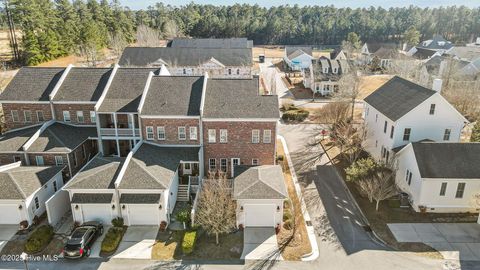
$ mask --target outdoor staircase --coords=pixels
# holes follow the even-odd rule
[[[177,195],[177,201],[188,202],[190,199],[190,185],[179,185]]]

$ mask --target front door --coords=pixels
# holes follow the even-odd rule
[[[234,166],[239,165],[240,165],[240,158],[232,158],[231,161],[231,176],[233,179],[234,175]]]
[[[183,174],[186,174],[191,175],[192,173],[192,167],[190,163],[183,163]]]

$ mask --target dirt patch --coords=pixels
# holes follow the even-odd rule
[[[243,231],[238,231],[233,233],[221,235],[219,237],[219,245],[216,245],[215,240],[215,236],[209,235],[205,232],[199,231],[193,253],[183,256],[183,259],[192,260],[225,260],[240,259],[243,249],[243,242],[244,240]]]
[[[295,229],[290,229],[282,228],[277,236],[279,247],[282,253],[282,257],[286,260],[300,260],[302,256],[308,254],[312,251],[301,208],[301,204],[296,192],[293,181],[283,147],[281,141],[277,139],[277,151],[278,155],[282,155],[285,159],[281,162],[284,173],[284,177],[292,208],[293,208],[292,212],[295,216],[294,226],[296,225]]]
[[[266,58],[283,58],[285,53],[284,48],[283,46],[265,46],[259,47],[255,46],[257,47],[253,47],[252,51],[254,59],[258,59],[258,56],[261,54],[265,55]]]
[[[382,85],[393,77],[392,75],[371,75],[369,76],[364,76],[360,77],[359,88],[359,94],[357,98],[357,100],[362,100],[373,92],[377,89]]]
[[[181,255],[181,242],[183,238],[184,232],[182,231],[167,231],[163,232],[159,232],[157,236],[157,241],[154,245],[152,249],[152,254],[151,258],[154,260],[171,260],[178,259]]]

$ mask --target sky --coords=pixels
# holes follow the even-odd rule
[[[235,0],[195,0],[194,2],[198,4],[229,5],[237,3],[258,4],[267,7],[290,4],[291,5],[297,4],[302,6],[307,5],[318,5],[322,6],[327,5],[333,5],[337,7],[348,7],[355,8],[359,7],[380,6],[386,8],[393,7],[414,5],[422,7],[433,7],[457,5],[463,5],[471,7],[480,7],[480,0],[319,0],[315,1],[299,0],[245,0],[241,1]],[[178,6],[190,3],[193,0],[166,0],[162,1],[158,0],[119,0],[122,4],[135,10],[139,9],[143,9],[158,2]]]

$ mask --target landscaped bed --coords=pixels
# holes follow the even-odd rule
[[[45,249],[52,239],[54,235],[53,229],[51,226],[47,225],[42,225],[34,230],[29,236],[25,244],[25,252],[31,254],[35,254],[40,252]]]
[[[104,257],[107,256],[114,254],[118,247],[128,227],[123,225],[123,219],[121,218],[117,218],[113,220],[112,221],[113,227],[112,227],[107,231],[105,236],[101,244],[101,247],[100,256]]]
[[[277,235],[277,239],[282,256],[285,260],[300,260],[302,256],[308,254],[312,251],[301,208],[300,200],[297,196],[295,188],[288,164],[286,159],[284,158],[278,162],[283,168],[285,181],[290,199],[284,206],[285,207],[284,215],[285,222],[284,226]],[[280,140],[277,140],[277,152],[278,156],[284,157],[284,151],[283,146]]]

